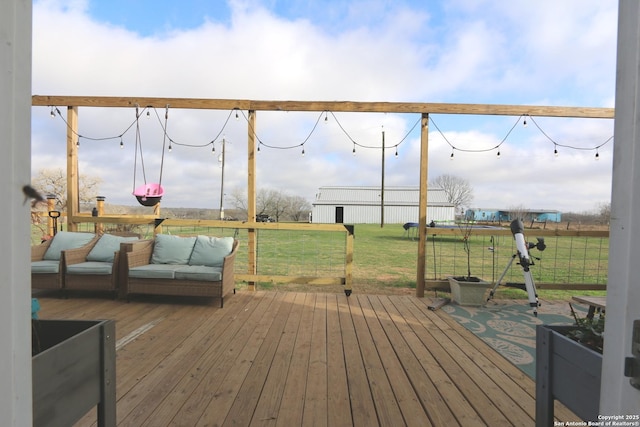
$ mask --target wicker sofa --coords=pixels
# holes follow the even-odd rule
[[[234,263],[239,241],[230,237],[214,237],[204,236],[186,237],[158,234],[151,240],[144,240],[122,244],[122,285],[127,296],[138,294],[188,296],[220,298],[220,308],[224,303],[224,297],[231,293],[235,293]]]
[[[48,289],[61,290],[64,285],[64,260],[61,252],[67,250],[88,247],[96,242],[98,238],[94,233],[78,232],[60,231],[51,239],[39,245],[31,246],[31,283],[32,289]]]
[[[103,234],[85,246],[75,249],[66,250],[62,252],[64,277],[63,284],[63,290],[110,291],[116,293],[119,287],[120,271],[119,267],[121,243],[129,242],[141,239],[139,234],[127,232],[114,232]]]

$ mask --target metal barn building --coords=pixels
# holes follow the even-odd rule
[[[316,195],[312,210],[311,223],[341,223],[356,224],[381,223],[381,192],[380,187],[341,187],[321,187]],[[384,191],[384,224],[403,224],[409,222],[419,222],[419,187],[387,187]],[[448,202],[444,190],[437,188],[429,188],[427,195],[427,221],[444,222],[455,221],[455,206]]]

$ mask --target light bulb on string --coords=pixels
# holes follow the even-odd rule
[[[146,115],[147,119],[150,119],[150,111],[148,107],[147,110]]]
[[[557,157],[558,157],[559,154],[557,149],[557,145],[555,145],[554,148],[554,156]]]
[[[356,151],[356,147],[354,142],[352,153],[355,157]]]
[[[524,128],[528,127],[528,124],[526,118],[525,118],[523,122],[523,127],[526,127]]]
[[[398,150],[396,145],[395,150],[395,156],[397,159],[398,155]]]
[[[171,152],[172,151],[172,147],[171,142],[168,147],[168,151]]]
[[[53,118],[55,118],[56,114],[55,107],[53,106],[51,107],[50,116]]]
[[[453,160],[454,158],[454,150],[453,148],[450,156],[450,160]]]
[[[124,145],[123,140],[121,135],[120,138],[120,149],[123,149],[124,147]]]
[[[235,114],[235,119],[238,120],[239,120],[239,116],[237,108]]]
[[[329,113],[325,112],[325,116],[324,121],[326,125],[328,122],[328,114]]]
[[[595,159],[596,161],[599,160],[599,153],[597,147],[596,150]]]
[[[80,137],[79,135],[76,143],[76,146],[79,147],[80,145]]]
[[[501,155],[500,151],[498,148],[497,154],[497,158],[500,159]]]
[[[304,158],[305,154],[304,146],[303,146],[301,154]]]

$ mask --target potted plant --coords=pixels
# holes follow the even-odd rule
[[[115,365],[115,322],[111,320],[97,321],[75,320],[38,320],[39,303],[35,298],[32,302],[32,374],[33,426],[64,425],[73,425],[97,404],[97,426],[102,427],[116,426]]]
[[[458,227],[461,232],[463,247],[466,255],[467,273],[465,276],[447,276],[450,285],[452,302],[462,305],[467,305],[478,306],[484,304],[486,291],[491,287],[490,283],[479,278],[471,275],[471,251],[470,236],[473,230],[473,223],[472,218],[467,217],[463,222],[458,223]]]
[[[599,408],[605,316],[603,312],[596,318],[578,318],[570,303],[572,315],[577,323],[572,326],[560,326],[538,325],[536,333],[536,426],[547,426],[553,424],[554,412],[554,400],[557,399],[585,421],[598,421]]]

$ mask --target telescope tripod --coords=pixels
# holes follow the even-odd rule
[[[519,253],[515,253],[511,258],[495,285],[490,292],[487,302],[492,299],[496,291],[516,257],[520,258],[519,264],[522,266],[525,283],[525,289],[528,295],[529,305],[533,308],[533,313],[537,318],[537,307],[541,304],[539,304],[536,286],[530,269],[530,265],[535,265],[529,259],[522,257]]]

